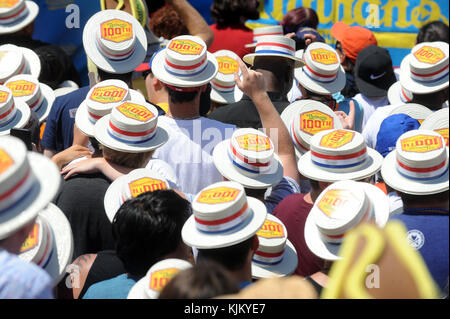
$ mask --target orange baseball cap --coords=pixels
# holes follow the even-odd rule
[[[347,57],[354,62],[355,62],[359,52],[366,47],[370,45],[377,45],[377,41],[373,33],[369,29],[359,26],[354,26],[352,27],[343,22],[337,22],[332,26],[331,31],[332,36],[340,42],[346,56]]]

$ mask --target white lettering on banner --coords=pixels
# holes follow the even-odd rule
[[[78,5],[74,4],[71,4],[66,7],[65,11],[66,13],[70,13],[66,18],[65,23],[67,28],[70,29],[76,28],[80,28],[80,9]]]

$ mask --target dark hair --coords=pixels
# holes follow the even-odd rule
[[[283,27],[284,34],[293,32],[297,32],[299,28],[304,27],[309,27],[317,30],[318,23],[319,25],[319,20],[316,12],[312,8],[299,7],[287,12],[283,19],[280,23]]]
[[[112,79],[117,80],[121,80],[125,82],[128,86],[131,86],[132,82],[132,76],[134,71],[133,71],[126,73],[121,74],[115,73],[110,73],[103,70],[99,68],[97,68],[98,75],[102,82],[103,81]]]
[[[449,43],[449,26],[444,23],[445,22],[439,21],[433,21],[428,23],[421,27],[419,31],[417,36],[416,43],[441,41],[444,42]]]
[[[74,66],[73,62],[65,52],[59,47],[55,45],[46,45],[38,47],[34,51],[39,57],[41,65],[41,70],[39,76],[39,81],[50,86],[53,90],[58,88],[61,83],[67,80],[71,80],[81,86],[81,83],[79,75]]]
[[[244,191],[245,189],[246,196],[248,196],[256,198],[260,198],[260,197],[264,198],[264,196],[267,190],[267,188],[263,189],[257,189],[245,188]]]
[[[182,227],[189,216],[190,206],[189,202],[182,198],[172,190],[159,190],[151,192],[143,193],[136,197],[125,202],[120,208],[115,216],[112,224],[113,234],[116,241],[116,251],[118,256],[122,261],[127,272],[134,276],[143,277],[151,266],[167,255],[176,251],[182,241],[181,234]]]
[[[153,14],[151,19],[149,23],[149,27],[152,32],[158,37],[163,37],[168,40],[172,39],[177,36],[189,34],[189,32],[186,26],[175,9],[170,5],[166,5],[158,10]]]
[[[96,152],[101,152],[101,149],[100,144],[95,137],[89,137],[89,141]]]
[[[169,87],[167,87],[170,101],[173,103],[184,103],[191,102],[194,100],[198,93],[198,91],[187,92],[183,92],[177,91]]]
[[[149,15],[149,16],[153,17],[151,16],[159,9],[165,5],[165,0],[145,0],[147,7]]]
[[[321,191],[321,189],[318,181],[310,179],[309,180],[309,181],[311,188],[312,189],[316,191]]]
[[[442,108],[442,104],[448,99],[449,88],[447,87],[439,91],[431,93],[423,94],[412,93],[413,97],[410,103],[416,103],[425,106],[434,111]]]
[[[446,191],[439,193],[428,195],[413,195],[404,193],[397,191],[397,192],[401,198],[403,203],[403,206],[406,208],[412,207],[416,205],[425,205],[429,204],[430,208],[437,203],[444,203],[449,201],[449,193],[447,189]],[[426,185],[423,186],[426,187]]]
[[[226,247],[214,249],[198,249],[197,263],[200,263],[206,260],[209,261],[213,261],[225,267],[229,271],[234,271],[242,269],[244,266],[249,252],[252,248],[253,244],[254,236],[244,241],[234,245]]]
[[[223,266],[211,261],[204,261],[195,265],[191,268],[182,271],[175,276],[164,288],[161,292],[159,299],[206,299],[228,294],[234,294],[239,292],[239,287],[236,281]]]
[[[268,71],[273,73],[276,82],[271,84],[275,87],[276,92],[280,92],[283,94],[287,94],[291,89],[293,84],[294,74],[294,61],[286,58],[273,56],[256,56],[254,60],[254,64],[252,69],[259,69]],[[268,83],[267,80],[266,78],[266,83]]]
[[[257,8],[253,9],[248,6],[248,0],[214,0],[210,10],[212,20],[216,23],[218,28],[224,28],[228,26],[235,25],[240,25],[242,22],[242,17],[246,20],[255,20],[259,19],[259,12]]]

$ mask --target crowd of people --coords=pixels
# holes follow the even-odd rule
[[[32,0],[0,2],[0,298],[29,299],[114,299],[299,298],[303,299],[404,298],[449,298],[449,122],[448,99],[449,75],[449,28],[440,20],[423,25],[415,43],[398,68],[394,67],[389,51],[377,44],[377,38],[368,28],[336,22],[330,30],[335,42],[328,44],[317,29],[319,22],[316,11],[301,6],[289,12],[278,25],[247,29],[245,21],[259,18],[259,1],[213,0],[211,6],[212,26],[185,0],[167,0],[153,11],[141,0],[144,16],[129,3],[116,7],[115,1],[109,1],[83,25],[83,47],[90,64],[89,85],[83,86],[71,60],[59,47],[32,40],[33,22],[40,10]],[[140,79],[145,85],[145,91],[135,86]]]

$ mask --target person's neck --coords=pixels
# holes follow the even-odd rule
[[[241,282],[250,282],[252,281],[251,268],[251,264],[249,265],[247,265],[242,269],[237,270],[233,271],[229,271],[233,278],[235,278],[236,281]]]
[[[264,77],[266,84],[266,88],[267,92],[274,92],[281,93],[279,87],[277,87],[277,82],[281,80],[277,79],[276,79],[275,75],[271,72],[267,70],[258,68],[254,70],[261,73],[262,73]]]
[[[313,189],[311,189],[311,191],[304,196],[304,200],[308,203],[312,205],[313,205],[316,200],[319,196],[321,192],[322,191],[317,191]]]
[[[168,103],[169,107],[168,108],[168,112],[166,115],[175,119],[192,119],[200,117],[199,110],[199,101],[193,101],[185,103],[178,103],[174,104],[169,99]]]

